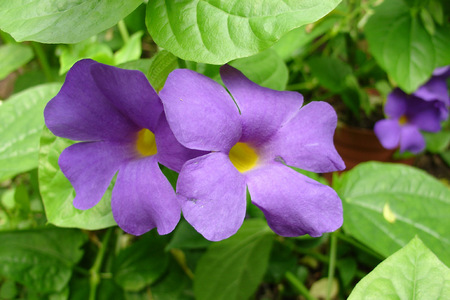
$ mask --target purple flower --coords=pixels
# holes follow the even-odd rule
[[[116,172],[119,171],[112,194],[111,205],[114,218],[120,227],[131,234],[140,235],[157,226],[159,234],[167,234],[173,230],[180,218],[180,207],[172,187],[160,170],[158,162],[179,172],[184,162],[194,157],[198,152],[187,149],[178,143],[170,130],[163,112],[163,107],[158,96],[140,71],[125,70],[101,64],[91,60],[83,60],[76,63],[68,73],[64,84],[60,91],[47,105],[44,112],[46,125],[55,135],[82,142],[74,144],[63,151],[59,159],[59,164],[62,171],[72,184],[76,192],[74,206],[79,209],[89,209],[97,204],[106,190]]]
[[[333,136],[337,121],[336,115],[331,106],[323,102],[313,102],[301,108],[304,98],[296,92],[281,92],[261,87],[250,81],[240,72],[228,65],[221,68],[221,77],[229,92],[215,81],[193,71],[184,69],[175,70],[170,74],[160,95],[163,102],[168,122],[176,138],[186,147],[210,152],[205,155],[189,160],[183,167],[178,178],[177,189],[184,216],[206,239],[217,241],[229,237],[237,231],[243,222],[246,212],[246,193],[247,187],[254,204],[263,211],[271,228],[277,233],[284,236],[295,236],[307,234],[316,237],[339,228],[342,224],[342,204],[334,190],[313,180],[291,169],[288,165],[315,172],[327,172],[345,169],[344,163],[333,146]]]
[[[421,152],[425,147],[425,141],[420,131],[421,130],[432,132],[436,132],[441,129],[440,122],[442,118],[441,107],[436,105],[436,101],[432,101],[424,100],[414,95],[408,95],[398,88],[389,94],[384,109],[388,119],[378,121],[375,125],[374,131],[384,148],[393,149],[400,145],[400,152],[409,151],[415,153]]]
[[[417,97],[425,101],[433,102],[433,104],[439,109],[441,121],[447,119],[448,115],[448,108],[450,104],[450,98],[446,81],[449,76],[450,78],[450,66],[446,66],[434,70],[432,78],[426,83],[418,88],[412,95]]]

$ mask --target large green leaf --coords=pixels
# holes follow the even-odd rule
[[[165,272],[169,262],[169,254],[164,252],[166,237],[158,236],[154,230],[141,237],[138,241],[119,253],[118,258],[114,261],[113,272],[115,282],[125,290],[128,291],[138,291],[144,288],[145,286],[154,282]]]
[[[262,86],[277,90],[284,90],[288,81],[289,72],[287,67],[282,58],[278,55],[276,51],[272,49],[268,49],[264,51],[252,56],[238,59],[230,62],[230,65],[242,71],[246,77]]]
[[[448,48],[442,49],[450,43],[450,37],[440,25],[436,27],[436,35],[432,36],[425,28],[419,14],[414,14],[403,0],[390,0],[384,2],[379,6],[375,8],[375,13],[371,16],[364,29],[370,48],[370,50],[379,64],[398,84],[405,92],[410,93],[414,91],[422,84],[427,81],[436,67],[448,63],[450,59]]]
[[[114,25],[129,14],[141,4],[143,0],[16,0],[12,1],[0,1],[0,29],[10,34],[18,41],[30,40],[45,43],[74,43],[79,42],[108,28]]]
[[[34,56],[33,52],[30,47],[25,45],[19,44],[9,44],[0,46],[0,80],[4,79],[8,74],[14,71],[31,60]]]
[[[0,101],[0,181],[15,175],[32,169],[37,167],[38,163],[39,140],[41,131],[44,124],[43,110],[47,102],[56,94],[62,85],[54,83],[55,84],[46,84],[31,88],[14,95],[2,104]]]
[[[219,300],[223,299],[232,300],[247,300],[256,290],[266,270],[273,241],[273,234],[264,221],[260,219],[251,219],[246,221],[238,232],[233,236],[226,240],[211,245],[200,260],[195,271],[194,292],[197,300],[207,300],[212,299]]]
[[[40,190],[45,209],[48,222],[61,227],[73,227],[92,230],[104,228],[116,225],[112,215],[110,204],[113,183],[111,183],[105,194],[96,206],[87,210],[79,210],[74,207],[72,203],[75,196],[75,192],[72,186],[60,169],[58,163],[58,159],[62,151],[75,142],[54,136],[46,127],[42,132],[39,159],[39,182]]]
[[[450,246],[449,232],[450,228],[450,189],[430,175],[418,169],[404,165],[373,162],[368,162],[360,165],[343,175],[340,181],[334,186],[343,201],[344,211],[344,230],[351,235],[374,250],[387,257],[408,243],[417,234],[431,250],[446,264],[450,266],[450,254],[448,250]]]
[[[271,1],[249,0],[245,1],[237,0],[222,1],[211,0],[176,1],[172,0],[156,0],[148,2],[146,21],[150,33],[157,44],[183,59],[214,64],[223,64],[231,60],[256,54],[272,45],[290,30],[315,21],[319,19],[334,9],[341,0],[275,0]]]
[[[81,231],[69,229],[50,228],[52,229],[46,229],[26,231],[0,232],[0,274],[21,283],[31,289],[41,293],[59,292],[65,287],[71,276],[73,267],[81,258],[83,254],[80,248],[86,240],[86,236]]]
[[[450,271],[422,242],[419,238],[416,237],[403,248],[385,260],[357,284],[348,299],[350,300],[371,299],[413,299],[417,300],[440,299],[450,299]]]

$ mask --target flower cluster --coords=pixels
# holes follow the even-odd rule
[[[118,173],[111,200],[112,211],[117,224],[127,232],[138,235],[156,227],[161,235],[172,231],[178,222],[181,211],[188,222],[207,239],[215,241],[229,237],[237,231],[245,218],[247,189],[251,196],[251,201],[264,212],[270,227],[277,233],[284,236],[296,236],[306,234],[317,236],[338,229],[342,224],[342,204],[334,190],[295,171],[290,166],[316,172],[327,172],[345,169],[344,163],[334,148],[333,139],[337,118],[331,106],[323,102],[313,102],[302,107],[303,99],[299,93],[275,91],[256,85],[237,70],[229,66],[221,67],[221,76],[226,88],[207,77],[189,70],[179,69],[172,72],[158,96],[143,74],[137,71],[125,70],[97,63],[91,60],[81,60],[71,69],[61,90],[48,104],[44,112],[46,124],[55,135],[80,141],[64,150],[59,159],[61,169],[76,190],[75,207],[85,209],[95,206],[102,197],[114,175]],[[175,192],[160,170],[159,163],[180,173]]]
[[[394,89],[388,96],[384,110],[388,119],[378,121],[375,125],[374,131],[384,148],[389,149],[394,149],[400,146],[400,152],[409,151],[413,153],[418,153],[424,150],[425,146],[425,141],[420,131],[436,132],[441,130],[440,122],[447,119],[450,100],[446,80],[450,75],[450,66],[439,68],[434,71],[433,76],[429,81],[417,89],[413,94],[409,95],[398,88]]]

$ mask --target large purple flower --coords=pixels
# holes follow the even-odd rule
[[[168,122],[176,138],[186,147],[210,152],[205,155],[190,160],[183,166],[178,179],[177,190],[185,219],[207,239],[215,241],[229,237],[240,228],[246,213],[246,192],[248,188],[253,203],[263,211],[271,228],[277,233],[284,236],[295,236],[309,234],[315,237],[337,229],[342,225],[342,204],[334,190],[295,171],[286,165],[316,172],[327,172],[345,169],[344,163],[333,146],[333,135],[336,127],[337,117],[331,106],[323,102],[313,102],[301,108],[304,98],[296,92],[281,92],[261,87],[250,81],[240,72],[228,65],[221,68],[221,77],[231,95],[218,83],[198,73],[184,69],[175,70],[170,74],[160,95]]]
[[[166,121],[160,99],[143,74],[139,71],[125,70],[101,64],[91,60],[82,60],[75,64],[68,73],[64,84],[60,91],[47,105],[44,112],[46,125],[55,135],[82,142],[74,144],[63,151],[59,159],[60,168],[72,184],[76,192],[74,206],[79,209],[89,209],[97,204],[106,190],[116,172],[119,171],[112,194],[111,205],[114,218],[120,227],[131,234],[140,235],[157,226],[159,234],[167,234],[173,230],[180,218],[180,207],[172,187],[160,170],[158,162],[176,171],[180,170],[185,161],[194,157],[198,152],[187,149],[177,142]]]
[[[421,130],[432,132],[436,132],[441,129],[440,122],[443,116],[442,108],[440,105],[436,105],[436,101],[432,101],[424,100],[414,95],[408,95],[401,90],[397,88],[388,95],[384,110],[388,119],[378,121],[375,125],[374,131],[384,148],[393,149],[400,145],[400,152],[409,151],[413,153],[420,153],[425,147],[425,141],[420,131]]]

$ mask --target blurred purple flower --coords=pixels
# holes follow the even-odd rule
[[[394,149],[400,145],[400,152],[409,151],[417,154],[425,149],[425,141],[420,131],[436,132],[441,129],[440,121],[447,119],[450,102],[446,80],[450,75],[450,66],[435,69],[432,79],[417,89],[413,94],[409,95],[397,88],[388,95],[386,104],[384,108],[385,113],[388,119],[378,121],[375,125],[374,131],[384,148],[389,149]]]
[[[210,152],[205,155],[190,160],[183,167],[178,178],[177,189],[184,216],[189,223],[207,239],[217,241],[233,235],[242,224],[246,213],[246,191],[248,187],[253,203],[263,211],[271,228],[277,233],[284,236],[295,236],[307,234],[316,237],[339,228],[343,222],[341,201],[335,191],[291,169],[288,165],[315,172],[327,172],[345,169],[344,163],[332,144],[337,121],[336,113],[329,104],[322,102],[313,102],[301,108],[304,99],[300,93],[273,90],[256,85],[235,69],[225,65],[221,70],[221,77],[232,96],[218,83],[198,73],[184,69],[175,70],[170,74],[160,95],[163,102],[168,122],[176,138],[186,147]]]
[[[166,234],[171,232],[179,221],[181,210],[172,187],[160,170],[158,162],[179,172],[184,162],[194,157],[198,153],[187,149],[178,143],[171,132],[163,113],[163,107],[158,96],[143,74],[139,71],[125,70],[101,64],[91,60],[83,60],[76,63],[68,73],[64,84],[60,91],[47,105],[44,112],[46,125],[55,135],[82,142],[74,144],[63,151],[59,159],[59,164],[62,171],[72,184],[76,192],[74,206],[79,209],[89,209],[97,204],[106,190],[116,172],[119,171],[112,194],[111,204],[113,215],[118,225],[128,233],[139,235],[157,227],[159,234]]]

